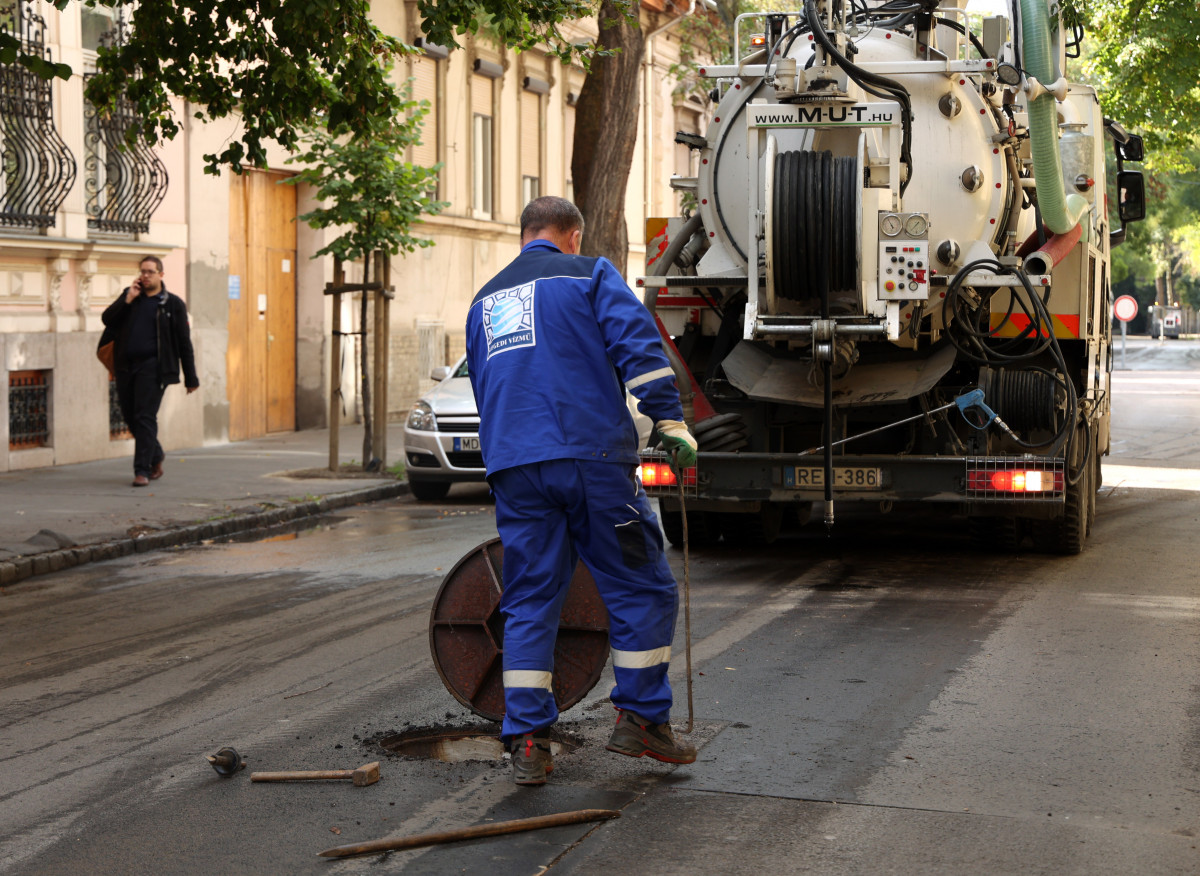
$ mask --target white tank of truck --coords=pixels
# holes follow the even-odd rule
[[[792,511],[805,518],[815,503],[831,527],[837,502],[957,502],[989,544],[1077,553],[1086,540],[1109,438],[1110,308],[1109,251],[1144,210],[1142,177],[1123,163],[1142,160],[1142,141],[1103,116],[1094,90],[1065,77],[1067,59],[1077,53],[1082,31],[1064,32],[1044,0],[1019,0],[1008,15],[972,19],[953,3],[809,3],[793,12],[743,15],[736,22],[734,63],[699,70],[713,85],[715,108],[706,134],[679,134],[678,141],[699,152],[697,177],[673,181],[689,195],[690,215],[648,222],[647,306],[657,314],[700,446],[698,470],[688,474],[688,528],[693,540],[770,541]],[[660,492],[664,526],[673,543],[682,540],[682,514],[669,477],[650,468],[644,480]],[[1109,144],[1116,146],[1115,176],[1105,179]]]

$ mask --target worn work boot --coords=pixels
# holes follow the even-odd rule
[[[519,785],[542,785],[554,767],[550,741],[547,735],[543,731],[511,737],[509,743],[513,768],[514,782]]]
[[[694,763],[698,753],[694,747],[676,741],[669,723],[653,724],[632,711],[620,710],[615,728],[606,746],[607,750],[633,757],[649,756],[662,762],[682,764]]]

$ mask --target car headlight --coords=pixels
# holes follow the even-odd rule
[[[425,402],[419,401],[414,406],[410,412],[407,422],[407,427],[414,430],[423,431],[436,431],[436,421],[431,407]]]

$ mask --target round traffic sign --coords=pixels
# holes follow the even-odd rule
[[[1113,308],[1115,318],[1123,322],[1129,322],[1137,316],[1138,310],[1138,304],[1135,298],[1129,295],[1122,295],[1115,300]]]

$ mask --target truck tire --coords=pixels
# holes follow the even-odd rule
[[[1089,458],[1080,468],[1077,483],[1066,485],[1066,499],[1063,517],[1034,528],[1036,542],[1039,548],[1045,551],[1062,555],[1077,555],[1082,552],[1090,526],[1089,509],[1094,507],[1095,490],[1092,486],[1095,466]]]
[[[689,548],[699,548],[710,547],[718,542],[721,536],[721,532],[717,515],[704,511],[689,511],[687,515]],[[659,503],[659,515],[663,531],[669,543],[674,547],[682,549],[683,545],[683,514],[678,510],[671,510],[661,497]]]

